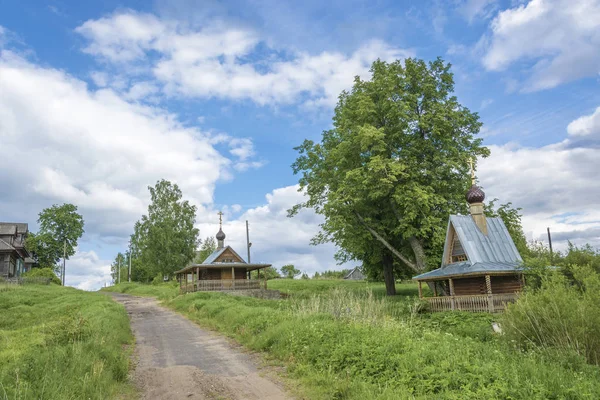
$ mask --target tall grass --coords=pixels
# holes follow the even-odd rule
[[[337,319],[343,319],[348,321],[363,322],[371,324],[378,324],[383,322],[390,318],[398,317],[401,311],[382,298],[375,296],[371,290],[361,293],[343,288],[337,288],[332,290],[325,296],[317,294],[313,294],[307,298],[298,298],[292,297],[289,305],[291,312],[299,316],[307,316],[321,313],[328,314]]]
[[[470,334],[461,321],[462,314],[443,314],[451,317],[412,316],[402,302],[340,290],[332,290],[325,295],[278,301],[229,296],[221,293],[194,293],[176,297],[164,303],[202,325],[227,334],[251,349],[264,352],[285,365],[290,376],[301,382],[301,398],[318,399],[506,399],[600,399],[600,369],[583,363],[572,364],[536,351],[514,351],[500,340]],[[470,315],[466,322],[479,327],[472,330],[479,333],[480,321],[489,321],[490,315],[480,319]],[[461,333],[455,334],[451,324],[456,324]],[[423,319],[412,324],[410,318]],[[380,318],[386,323],[373,322]],[[492,328],[486,323],[489,333]]]
[[[559,271],[548,272],[541,277],[541,288],[527,292],[513,305],[509,306],[502,320],[506,331],[506,337],[524,348],[531,348],[577,354],[593,364],[600,365],[600,276],[590,267],[572,267],[569,272],[573,274],[574,281],[569,280]]]
[[[155,297],[161,300],[169,300],[179,295],[179,288],[177,282],[168,282],[151,285],[131,282],[133,283],[123,283],[101,289],[101,291],[110,292],[130,294],[135,296],[146,297]]]
[[[128,347],[133,341],[126,312],[122,306],[114,302],[107,296],[54,285],[31,286],[0,292],[0,399],[6,400],[33,399],[98,399],[125,398],[133,394],[133,390],[128,383],[129,353]]]

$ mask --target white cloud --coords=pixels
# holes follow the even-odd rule
[[[594,113],[577,119],[570,124],[567,129],[569,137],[561,142],[537,148],[519,146],[513,143],[500,146],[491,146],[491,157],[480,161],[479,173],[481,182],[489,198],[497,197],[502,202],[512,201],[515,206],[523,207],[524,227],[529,236],[534,239],[545,239],[546,227],[550,227],[565,248],[567,239],[578,243],[590,243],[600,247],[600,242],[598,200],[600,196],[600,187],[597,183],[597,172],[600,168],[600,158],[598,154],[600,146],[600,113],[598,108]]]
[[[371,64],[375,59],[392,60],[409,56],[411,52],[393,47],[383,42],[374,40],[365,44],[349,56],[336,52],[323,52],[317,55],[300,52],[285,55],[278,49],[271,48],[253,31],[241,28],[224,26],[218,23],[208,24],[198,31],[178,22],[161,20],[153,15],[127,11],[96,20],[89,20],[75,30],[89,40],[89,44],[83,51],[118,65],[125,63],[137,65],[136,73],[150,74],[162,83],[167,94],[193,97],[235,99],[249,99],[261,105],[270,104],[289,104],[302,101],[311,106],[334,106],[340,92],[351,85],[355,75],[366,75]]]
[[[336,250],[334,245],[330,244],[315,246],[309,246],[310,239],[318,232],[322,217],[316,214],[311,210],[303,210],[294,218],[287,218],[287,210],[296,204],[303,201],[303,194],[298,192],[298,185],[275,189],[266,196],[266,204],[249,210],[234,220],[230,220],[231,212],[236,212],[235,207],[224,210],[225,214],[223,229],[226,234],[226,244],[230,245],[245,259],[247,258],[246,243],[246,231],[245,220],[249,221],[251,248],[251,261],[269,263],[278,268],[286,264],[293,264],[302,271],[311,275],[315,272],[330,269],[350,268],[361,263],[352,263],[342,266],[337,266],[333,257]],[[218,221],[216,211],[207,213],[203,220],[209,222],[211,217],[215,223],[202,223],[198,226],[203,234],[214,235],[218,230]]]
[[[523,91],[532,91],[551,88],[576,79],[597,75],[600,71],[600,4],[600,0],[532,0],[527,4],[522,4],[499,13],[491,24],[491,33],[480,40],[480,46],[484,47],[483,64],[487,70],[501,71],[518,62],[532,63]]]
[[[93,251],[78,251],[73,257],[66,262],[65,285],[72,286],[84,290],[96,290],[105,285],[110,285],[112,281],[110,264],[112,262],[108,260],[103,260]]]
[[[496,0],[467,0],[459,6],[459,11],[468,22],[471,23],[477,18],[486,19],[490,17],[493,12],[496,8]]]
[[[593,114],[581,117],[573,121],[568,125],[567,130],[569,135],[576,137],[584,137],[597,136],[600,140],[600,107],[598,107]]]
[[[0,55],[0,135],[3,165],[15,167],[10,172],[0,175],[0,183],[4,189],[0,205],[5,209],[17,208],[27,200],[32,213],[53,203],[70,202],[78,205],[86,220],[88,234],[115,236],[129,232],[133,223],[145,211],[148,197],[147,186],[163,178],[178,183],[186,195],[196,205],[211,204],[216,181],[229,177],[238,160],[250,164],[254,163],[251,139],[244,139],[243,144],[231,147],[236,150],[232,161],[216,150],[212,135],[180,124],[175,116],[159,108],[130,103],[124,98],[110,89],[90,90],[84,83],[61,71],[37,66],[8,51],[3,51]]]

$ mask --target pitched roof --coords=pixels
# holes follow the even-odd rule
[[[228,249],[236,256],[237,256],[240,261],[241,259],[240,263],[246,263],[241,256],[230,247],[232,246],[226,246],[224,247],[216,250],[203,261],[202,264],[211,264],[215,263],[215,260]]]
[[[364,275],[360,269],[359,267],[356,267],[350,271],[343,279],[349,279],[355,272],[359,272],[358,273],[361,278],[359,279],[364,279],[365,276]]]
[[[418,280],[463,275],[488,273],[509,273],[521,270],[522,259],[504,223],[501,218],[486,218],[488,235],[484,235],[478,227],[471,216],[452,215],[449,220],[445,242],[443,260],[441,268],[418,275],[413,278]],[[467,257],[467,261],[448,264],[450,248],[449,241],[452,240],[452,229],[456,233]]]
[[[0,235],[15,235],[17,231],[17,228],[15,224],[0,223]]]
[[[23,233],[27,233],[28,231],[28,224],[26,223],[20,223],[4,222],[0,222],[0,232],[2,231],[4,226],[9,226],[11,230],[12,231],[8,233],[14,233],[14,228],[11,227],[16,227],[16,232],[20,234]]]
[[[523,261],[504,223],[501,218],[486,218],[488,235],[484,235],[478,227],[471,216],[451,215],[449,222],[447,232],[444,255],[442,266],[444,266],[447,259],[449,249],[448,242],[452,225],[457,234],[469,261],[473,264],[483,262],[497,262],[520,263]]]

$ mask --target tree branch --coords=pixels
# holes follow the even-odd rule
[[[354,211],[355,214],[360,223],[379,241],[407,266],[416,272],[421,272],[415,264],[409,260],[404,256],[387,241],[372,228],[367,224],[363,218],[358,212]]]

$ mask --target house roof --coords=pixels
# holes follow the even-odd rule
[[[246,263],[241,256],[230,247],[232,246],[226,246],[224,247],[216,250],[203,261],[202,264],[210,264],[214,263],[217,258],[221,255],[228,249],[239,259],[241,263]]]
[[[413,279],[422,280],[435,280],[441,278],[448,278],[462,276],[488,274],[495,275],[508,274],[522,271],[521,264],[494,262],[481,262],[473,264],[466,262],[460,262],[451,264],[445,267],[439,268],[414,277]]]
[[[219,262],[220,263],[204,264],[192,264],[178,271],[175,271],[175,274],[179,274],[188,272],[192,272],[195,268],[204,269],[219,269],[236,267],[239,268],[245,268],[250,271],[253,270],[266,268],[271,266],[273,264],[257,264],[239,263],[235,263],[227,262],[229,263]]]
[[[501,218],[486,218],[487,226],[487,235],[483,234],[471,216],[452,215],[449,220],[444,249],[443,262],[441,268],[416,276],[412,279],[420,280],[463,275],[486,273],[507,273],[519,271],[523,261],[504,223]],[[452,228],[455,231],[467,257],[467,261],[456,263],[448,264],[450,247],[449,242],[452,238]]]
[[[364,278],[364,275],[360,269],[359,267],[356,267],[350,271],[343,279],[347,279],[352,276],[352,274],[356,271],[358,271]]]
[[[15,224],[12,224],[0,223],[0,235],[15,235],[17,232],[17,228]]]
[[[0,234],[7,234],[7,233],[2,233],[3,231],[3,227],[10,227],[6,229],[10,230],[9,231],[8,234],[13,234],[14,234],[15,230],[13,227],[17,227],[16,228],[16,233],[22,234],[20,233],[27,233],[28,231],[28,224],[26,223],[20,223],[4,222],[0,222]]]

